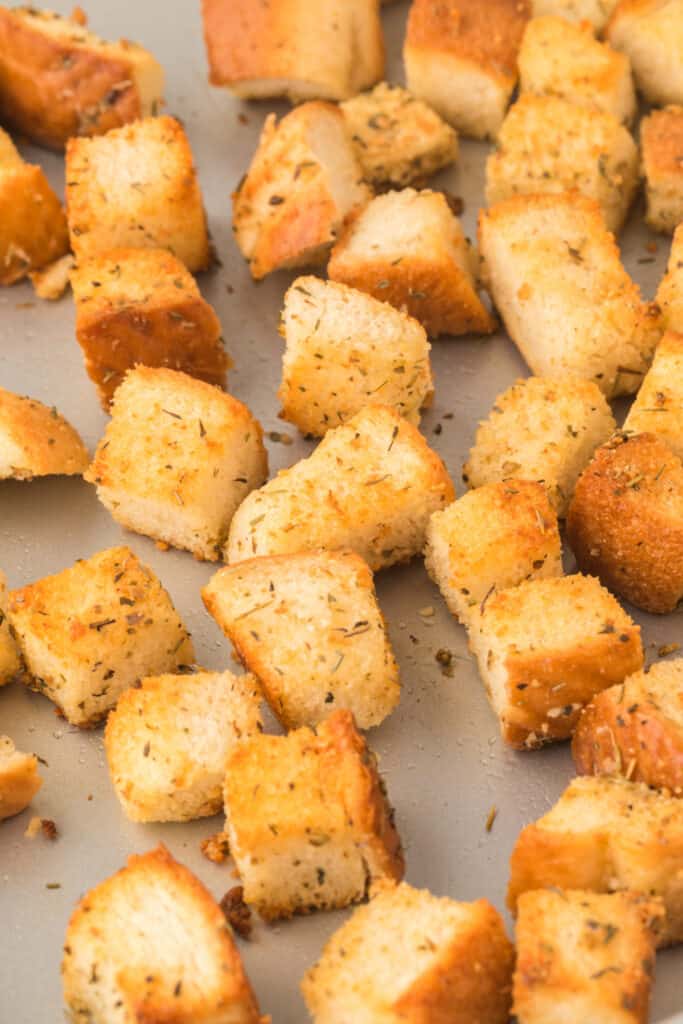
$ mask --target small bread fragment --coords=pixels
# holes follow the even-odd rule
[[[624,432],[637,434],[644,433],[654,434],[670,448],[683,461],[683,335],[667,331],[657,346],[653,362],[630,409],[623,426]]]
[[[641,121],[640,131],[643,165],[646,183],[646,194],[647,204],[646,221],[652,229],[666,233],[673,233],[683,218],[683,106],[669,106],[662,110],[654,110]]]
[[[203,884],[161,845],[146,854],[129,856],[127,866],[85,894],[70,919],[66,933],[62,971],[65,1003],[74,1019],[102,1022],[165,1021],[182,1024],[204,1021],[219,1024],[264,1024],[225,916]]]
[[[574,24],[589,23],[596,33],[602,31],[619,0],[531,0],[532,11],[534,18],[546,15],[552,15],[560,17]]]
[[[76,430],[52,407],[48,407],[35,399],[17,395],[0,387],[0,480],[12,478],[20,480],[29,480],[35,477],[51,475],[82,475],[87,467],[89,459],[88,453]]]
[[[202,196],[188,138],[180,122],[170,116],[141,119],[95,138],[71,138],[66,148],[66,202],[71,246],[78,261],[115,248],[169,249],[192,273],[207,269],[211,256]]]
[[[418,191],[409,188],[377,196],[348,220],[332,251],[328,269],[330,278],[367,292],[377,298],[407,312],[421,322],[430,335],[475,333],[486,334],[496,330],[497,322],[482,302],[477,292],[476,259],[458,219],[451,211],[444,194],[428,190]]]
[[[683,596],[683,462],[654,434],[627,435],[619,433],[596,453],[578,481],[567,518],[568,539],[581,571],[597,574],[606,586],[639,608],[654,613],[665,614],[674,610]]]
[[[629,56],[638,90],[652,105],[683,104],[683,2],[679,0],[621,0],[616,5],[605,31],[607,40],[613,47]]]
[[[175,370],[139,366],[129,371],[113,398],[110,421],[84,478],[96,485],[98,497],[119,524],[172,546],[191,551],[198,558],[217,561],[233,514],[247,494],[267,479],[267,458],[260,425],[243,403],[215,387]]]
[[[345,424],[328,432],[312,455],[288,468],[246,498],[233,517],[225,554],[230,565],[251,557],[294,553],[314,549],[351,549],[363,557],[373,571],[406,561],[422,551],[430,514],[452,503],[456,494],[443,462],[415,427],[385,405],[366,406]]]
[[[28,684],[55,702],[71,725],[86,727],[96,725],[116,703],[120,694],[145,676],[164,673],[195,662],[192,641],[158,578],[125,546],[103,550],[65,570],[9,593],[8,617],[29,675]]]
[[[656,303],[661,311],[661,323],[663,329],[683,334],[683,224],[677,227],[674,232],[666,273],[659,285],[656,297]]]
[[[5,574],[0,570],[0,687],[10,682],[18,673],[21,667],[17,648],[10,631],[7,616],[7,591]]]
[[[396,885],[384,882],[370,903],[355,910],[351,918],[332,935],[317,963],[305,974],[301,988],[314,1024],[339,1024],[342,1020],[366,1024],[416,1024],[429,1021],[447,1021],[451,1024],[507,1024],[510,1006],[510,990],[514,953],[500,915],[485,898],[466,904],[403,884]]]
[[[231,852],[244,887],[244,899],[267,920],[345,906],[363,900],[381,879],[400,881],[405,871],[401,844],[375,758],[356,729],[350,711],[336,711],[314,731],[304,727],[285,736],[258,735],[237,745],[230,755],[225,783],[226,828]]]
[[[243,665],[257,677],[273,712],[286,729],[317,725],[338,708],[351,710],[360,729],[379,725],[398,704],[400,693],[398,669],[375,593],[372,574],[364,560],[351,551],[314,552],[248,560],[219,571],[202,590],[203,602],[232,643]]]
[[[0,735],[0,821],[20,813],[28,806],[42,785],[43,781],[38,774],[38,761],[36,756],[17,751],[14,743],[8,736]]]
[[[297,426],[302,433],[323,436],[329,429],[341,425],[366,405],[379,401],[394,408],[413,424],[419,425],[421,409],[430,404],[434,388],[430,360],[430,346],[423,327],[415,319],[359,290],[311,276],[296,279],[286,293],[281,325],[286,347],[283,357],[283,376],[278,395],[282,405],[282,417]]]
[[[470,488],[479,488],[488,483],[523,479],[545,484],[551,504],[560,518],[565,516],[578,478],[598,446],[608,439],[616,427],[609,405],[595,383],[581,379],[532,377],[519,380],[496,398],[488,419],[480,422],[473,447],[463,468],[463,478]]]
[[[70,286],[70,275],[74,265],[74,258],[70,252],[41,269],[29,272],[29,277],[35,293],[38,298],[45,301],[56,301],[62,298]]]

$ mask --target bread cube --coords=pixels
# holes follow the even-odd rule
[[[554,195],[516,196],[480,213],[479,235],[485,281],[510,336],[535,374],[543,376],[576,376],[595,381],[608,398],[637,391],[661,332],[657,306],[643,302],[639,288],[625,272],[614,237],[606,230],[598,203],[575,192]]]
[[[115,705],[120,695],[144,676],[169,672],[195,661],[192,641],[156,575],[139,561],[130,549],[122,546],[101,551],[63,571],[9,593],[8,617],[30,677],[29,685],[53,701],[71,724],[85,727],[97,724]]]
[[[105,746],[111,778],[118,798],[128,818],[138,822],[185,821],[216,814],[222,809],[222,789],[229,753],[236,743],[259,732],[262,726],[259,708],[262,696],[256,680],[250,675],[237,676],[227,671],[222,673],[199,671],[193,674],[165,675],[144,679],[140,685],[124,692],[108,719],[105,732]]]
[[[267,458],[260,425],[244,404],[217,388],[175,370],[139,366],[129,372],[115,394],[111,409],[112,416],[85,477],[96,485],[98,497],[119,524],[169,545],[191,551],[198,559],[218,560],[233,514],[248,493],[267,479]]]
[[[286,96],[293,102],[316,99],[342,100],[368,88],[380,79],[384,71],[384,48],[378,0],[320,0],[314,5],[306,0],[271,0],[266,4],[254,4],[252,0],[202,0],[204,31],[212,85],[229,87],[236,95],[246,99],[260,99]]]
[[[351,918],[331,936],[318,962],[306,973],[301,987],[314,1024],[333,1024],[345,1020],[366,1024],[380,1020],[385,1024],[406,1024],[442,1020],[454,1024],[507,1024],[510,1005],[510,983],[514,953],[500,915],[486,899],[465,903],[438,897],[405,884],[384,883],[370,903],[355,910]]]
[[[88,464],[88,453],[76,430],[58,413],[55,407],[47,407],[37,400],[15,394],[0,388],[0,480],[10,478],[25,480],[48,475],[82,475]]]
[[[664,329],[683,334],[683,224],[674,231],[667,269],[667,272],[660,283],[657,293],[656,302],[661,311],[661,322]]]
[[[298,278],[286,293],[281,328],[286,344],[283,360],[283,376],[278,396],[282,404],[282,417],[293,423],[305,434],[323,436],[329,429],[341,425],[365,406],[379,400],[393,408],[415,425],[419,425],[421,409],[430,404],[434,389],[430,361],[430,346],[423,327],[413,318],[359,290],[311,276]]]
[[[572,23],[580,24],[587,21],[596,32],[601,32],[619,0],[530,0],[534,17],[549,15],[558,16]]]
[[[616,427],[609,405],[595,383],[575,378],[550,378],[530,377],[518,381],[497,397],[488,419],[479,423],[474,445],[463,469],[463,480],[474,489],[491,483],[523,479],[544,484],[551,504],[557,515],[564,519],[578,478],[598,446],[609,438]]]
[[[73,1019],[100,1021],[167,1020],[185,1024],[202,1021],[230,1024],[259,1024],[263,1021],[224,914],[202,883],[161,846],[141,856],[129,856],[127,866],[85,894],[70,919],[66,933],[62,971],[65,1001]]]
[[[639,608],[654,613],[664,614],[673,611],[683,596],[683,462],[654,434],[626,435],[620,433],[598,450],[578,481],[567,519],[568,540],[581,570],[598,575],[606,586]]]
[[[679,0],[622,0],[616,5],[606,29],[606,38],[614,48],[627,54],[630,58],[637,87],[647,101],[655,105],[663,106],[669,103],[683,103],[683,2]]]
[[[230,753],[224,795],[230,850],[244,886],[244,898],[267,920],[349,905],[364,900],[380,879],[401,880],[404,868],[400,839],[393,823],[393,815],[374,757],[355,727],[351,712],[338,710],[313,732],[307,726],[285,736],[260,735],[239,744]]]
[[[10,631],[7,616],[7,597],[6,578],[4,573],[0,570],[0,687],[10,682],[18,673],[20,669],[20,661],[16,645]]]
[[[267,117],[251,165],[233,195],[233,229],[236,241],[249,266],[252,276],[258,280],[277,269],[322,264],[348,213],[370,196],[369,188],[362,182],[362,174],[340,108],[327,103],[309,102],[290,112],[278,124],[273,113]]]
[[[139,120],[95,138],[71,138],[66,148],[66,194],[68,221],[72,249],[78,261],[117,248],[168,249],[194,273],[209,267],[211,256],[201,192],[188,139],[182,126],[176,119],[167,116]]]
[[[416,96],[426,102],[465,135],[480,139],[496,137],[517,81],[517,56],[523,32],[530,15],[529,0],[444,0],[436,4],[431,0],[412,0],[403,52],[408,89]]]
[[[233,645],[244,666],[258,678],[274,714],[287,729],[317,725],[338,708],[351,710],[360,729],[379,725],[398,704],[400,693],[397,667],[375,592],[372,574],[363,559],[351,551],[330,552],[320,551],[243,561],[233,567],[221,569],[201,592],[206,606]]]
[[[683,461],[683,335],[669,331],[664,334],[655,352],[654,360],[629,411],[623,426],[624,432],[655,434]]]
[[[318,548],[330,551],[347,547],[363,557],[373,571],[406,561],[422,551],[429,515],[453,502],[456,493],[443,463],[416,428],[386,406],[366,406],[344,425],[329,431],[312,455],[291,466],[245,499],[233,518],[225,553],[230,564],[252,557],[295,553]]]
[[[451,211],[443,193],[405,189],[378,196],[348,220],[332,251],[328,269],[329,278],[367,292],[379,299],[407,312],[421,322],[430,335],[475,333],[486,334],[496,330],[497,322],[482,302],[477,291],[476,258],[458,220]]]
[[[0,821],[20,813],[28,806],[42,785],[42,780],[38,773],[38,761],[35,755],[17,751],[14,743],[8,736],[0,735]]]
[[[40,144],[59,150],[73,136],[101,134],[133,120],[155,114],[163,101],[164,72],[160,65],[146,49],[126,40],[115,43],[107,42],[87,30],[85,16],[63,17],[53,11],[24,6],[0,9],[0,120],[22,135]]]
[[[670,106],[662,110],[654,110],[641,122],[640,131],[643,164],[646,183],[646,194],[647,204],[646,221],[652,229],[672,234],[683,219],[683,163],[681,157],[683,153],[683,106]]]
[[[525,893],[519,899],[517,927],[517,960],[514,977],[514,1015],[519,1024],[555,1024],[560,1021],[605,1022],[612,1024],[647,1024],[650,995],[655,958],[655,943],[662,926],[664,911],[661,901],[631,892],[600,894],[575,890],[543,889]]]
[[[507,905],[514,911],[521,893],[550,886],[603,893],[631,890],[662,898],[668,917],[657,943],[662,946],[683,940],[683,801],[642,784],[618,778],[584,776],[573,779],[554,807],[545,815],[522,830],[512,853]]]

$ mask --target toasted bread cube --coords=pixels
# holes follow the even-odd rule
[[[532,11],[535,18],[547,15],[557,16],[577,25],[587,21],[597,33],[602,31],[619,0],[531,0]]]
[[[287,345],[283,358],[283,376],[278,395],[283,407],[281,417],[297,425],[302,433],[323,436],[329,429],[341,425],[365,406],[379,400],[393,408],[415,425],[419,425],[421,409],[430,404],[433,393],[429,343],[424,329],[415,319],[359,290],[334,282],[308,276],[298,278],[286,293],[281,329]]]
[[[455,492],[443,462],[429,446],[419,431],[387,406],[367,406],[343,425],[328,432],[312,455],[285,470],[245,499],[233,518],[225,554],[230,565],[251,557],[294,553],[318,548],[326,550],[350,548],[363,557],[373,571],[406,561],[422,551],[430,514],[454,501]]]
[[[201,192],[188,139],[182,126],[176,119],[167,116],[140,120],[95,138],[72,138],[66,146],[66,201],[71,245],[78,261],[117,248],[167,248],[193,272],[206,269],[210,262],[210,248]]]
[[[124,39],[116,43],[106,42],[87,30],[84,18],[63,17],[52,11],[28,7],[8,8],[0,7],[0,120],[22,135],[50,148],[63,149],[68,139],[75,136],[100,134],[130,121],[155,114],[163,101],[164,72],[160,65],[146,49]]]
[[[91,726],[103,719],[122,693],[145,676],[170,672],[195,660],[192,641],[158,578],[125,546],[103,550],[63,571],[9,593],[8,615],[33,688],[51,698],[72,725]]]
[[[679,0],[620,0],[613,12],[606,29],[606,38],[613,47],[629,56],[638,89],[651,104],[663,106],[670,103],[683,103],[683,3]]]
[[[175,547],[191,551],[198,558],[217,561],[233,515],[245,496],[267,479],[267,455],[263,444],[261,427],[244,404],[209,384],[174,370],[138,366],[129,372],[113,398],[111,419],[84,478],[97,486],[97,495],[116,521],[130,529]]]
[[[640,133],[646,188],[647,207],[646,220],[652,229],[672,234],[683,219],[683,164],[680,159],[683,152],[683,106],[670,106],[665,109],[653,111],[641,122]]]
[[[485,282],[512,338],[532,370],[538,376],[563,376],[568,374],[595,381],[608,398],[637,391],[661,333],[658,307],[643,301],[639,289],[625,271],[613,236],[607,230],[598,203],[575,192],[554,195],[516,196],[480,213],[479,235]]]
[[[38,773],[38,761],[35,755],[17,751],[14,743],[8,736],[0,735],[0,821],[20,813],[28,806],[42,785],[42,780]]]
[[[318,962],[306,973],[302,983],[303,995],[315,1024],[337,1024],[344,1020],[367,1024],[380,1020],[385,1024],[410,1024],[442,1020],[454,1024],[507,1024],[510,1005],[510,987],[514,953],[500,915],[486,899],[465,903],[438,897],[405,884],[384,883],[368,905],[359,908],[330,938]]]
[[[514,1015],[519,1024],[552,1024],[573,1020],[587,1024],[647,1024],[650,994],[655,958],[655,943],[663,925],[664,909],[661,901],[631,892],[599,894],[578,890],[541,890],[523,893],[519,900],[516,931],[517,959],[514,977]]]
[[[380,879],[401,880],[404,870],[403,855],[391,808],[373,755],[356,729],[351,712],[338,710],[313,732],[307,726],[283,736],[259,735],[236,746],[230,755],[225,783],[226,827],[230,848],[244,887],[244,898],[268,921],[314,910],[341,907],[363,900]]]
[[[679,225],[674,232],[667,268],[667,272],[660,283],[657,293],[656,302],[661,311],[661,321],[663,329],[683,334],[683,225]]]
[[[459,221],[451,211],[444,195],[430,190],[416,191],[410,188],[377,196],[348,220],[332,251],[328,269],[330,278],[367,292],[377,298],[407,312],[421,322],[430,335],[475,333],[486,334],[496,329],[497,323],[477,294],[476,260]]]
[[[263,1021],[224,914],[202,883],[161,846],[141,856],[133,855],[128,860],[127,866],[86,894],[70,918],[66,934],[62,971],[65,1001],[73,1019],[126,1023],[136,1020],[172,1020],[178,1024],[205,1021],[220,1024],[259,1024]]]
[[[10,682],[20,670],[20,661],[16,645],[10,631],[7,616],[7,597],[6,578],[4,573],[0,570],[0,687]]]
[[[214,310],[202,297],[195,281],[182,263],[166,249],[114,249],[82,259],[70,274],[76,308],[76,336],[84,353],[87,372],[96,385],[104,408],[108,408],[114,393],[128,370],[139,364],[178,370],[217,386],[223,386],[230,363],[222,344],[220,324]]]
[[[15,394],[0,388],[0,480],[11,478],[28,481],[34,477],[52,475],[81,475],[87,467],[89,458],[87,450],[75,429],[52,407],[47,407],[37,400]]]
[[[625,432],[655,434],[683,461],[683,335],[667,331],[658,345],[653,362],[630,409],[623,426]]]

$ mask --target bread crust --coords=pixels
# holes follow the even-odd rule
[[[82,475],[87,467],[89,455],[78,433],[54,407],[49,408],[37,400],[15,394],[0,388],[0,479],[7,478],[26,480],[45,475]]]

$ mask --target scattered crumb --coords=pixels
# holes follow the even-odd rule
[[[432,617],[435,614],[433,606],[427,606],[419,609],[418,613],[421,617],[428,618]]]
[[[488,814],[486,821],[486,831],[491,833],[498,811],[496,806],[492,806]]]
[[[34,839],[41,830],[42,825],[42,821],[40,817],[34,815],[30,820],[28,825],[24,833],[24,837],[30,839]]]
[[[291,436],[286,434],[283,434],[277,431],[270,431],[268,434],[268,438],[273,442],[282,444],[287,446],[293,444],[293,440]]]
[[[681,646],[679,643],[674,642],[660,646],[658,650],[658,656],[661,658],[666,657],[666,656],[679,650]]]
[[[166,542],[158,539],[155,543],[155,547],[160,551],[164,552],[170,550],[170,545]]]
[[[236,886],[229,890],[220,902],[220,906],[227,920],[235,932],[244,939],[249,939],[252,931],[251,911],[243,900],[243,886]]]
[[[224,832],[220,832],[209,837],[201,842],[200,848],[205,857],[214,863],[221,863],[225,861],[229,855],[229,843],[227,834]]]
[[[29,274],[36,296],[42,300],[55,301],[61,298],[67,290],[70,284],[70,273],[74,265],[74,258],[71,254],[67,254],[40,270],[31,272]]]
[[[50,819],[41,819],[40,826],[43,834],[46,839],[53,841],[57,839],[59,833],[54,821]]]
[[[240,124],[245,125],[249,125],[249,119],[243,111],[238,114],[238,120]]]
[[[435,655],[435,659],[441,667],[442,674],[447,677],[452,677],[454,673],[454,657],[453,652],[446,648],[440,648]]]
[[[656,241],[651,241],[645,244],[645,248],[647,252],[654,253],[658,253],[658,245]]]

